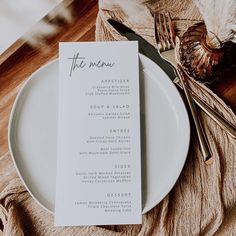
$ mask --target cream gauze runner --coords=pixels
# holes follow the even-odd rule
[[[63,235],[68,236],[72,235],[85,236],[123,236],[127,235],[142,236],[153,236],[157,235],[164,236],[174,235],[178,236],[185,235],[236,235],[236,207],[234,208],[236,200],[236,141],[232,138],[213,121],[202,112],[198,111],[200,116],[210,144],[214,159],[213,164],[208,166],[203,163],[197,139],[192,129],[190,149],[185,166],[179,178],[174,187],[166,197],[154,208],[143,216],[143,225],[110,226],[102,227],[59,227],[57,228],[53,226],[53,216],[37,204],[32,198],[26,190],[16,173],[9,154],[5,156],[0,160],[0,186],[3,190],[0,194],[0,228],[3,228],[3,236],[37,235],[56,236]],[[134,21],[120,7],[105,3],[109,1],[101,1],[97,22],[96,36],[97,40],[125,40],[118,33],[107,24],[106,19],[113,18],[123,22],[136,31],[155,46],[154,39],[153,19],[150,13],[146,10],[140,11]],[[165,1],[149,1],[149,5],[154,11],[167,10],[171,11],[180,34],[191,24],[195,21],[201,18],[195,6],[186,0],[180,1],[167,0]],[[208,103],[228,120],[234,124],[236,123],[236,117],[232,110],[219,98],[203,85],[190,80],[192,89],[196,92]],[[1,183],[5,182],[9,182],[3,186]]]

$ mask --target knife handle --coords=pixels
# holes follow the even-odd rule
[[[196,129],[199,142],[201,151],[204,159],[205,163],[211,163],[212,155],[210,149],[209,144],[207,140],[206,136],[201,125],[200,120],[197,113],[193,99],[190,92],[187,88],[186,82],[187,82],[181,72],[181,70],[178,65],[176,70],[177,74],[180,79],[185,95],[191,112],[192,116]]]

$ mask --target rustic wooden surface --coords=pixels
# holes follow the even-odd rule
[[[98,3],[94,0],[80,0],[73,4],[75,19],[71,24],[64,24],[59,33],[55,36],[47,40],[47,46],[45,46],[43,50],[33,48],[20,40],[8,50],[7,54],[0,55],[0,162],[1,168],[3,171],[4,167],[3,165],[5,156],[8,152],[7,135],[7,130],[9,117],[12,106],[17,93],[25,80],[36,70],[43,65],[58,56],[58,41],[95,41],[95,23],[98,10]],[[236,111],[236,79],[228,76],[226,80],[214,84],[211,88],[231,106],[234,111]],[[2,189],[3,183],[0,183],[0,193]],[[5,164],[9,166],[9,163]],[[0,224],[0,230],[1,228],[1,222]]]
[[[20,41],[21,47],[15,51],[15,46],[12,48],[13,52],[11,56],[7,56],[4,61],[4,54],[0,60],[2,62],[0,65],[0,157],[4,155],[8,151],[7,142],[7,129],[10,111],[16,95],[22,84],[29,76],[31,74],[44,64],[57,57],[58,53],[58,41],[95,41],[95,24],[98,8],[97,1],[91,0],[83,0],[81,1],[77,1],[74,5],[76,15],[73,23],[64,26],[58,34],[52,38],[48,39],[47,46],[45,46],[43,50],[33,48],[27,44]]]

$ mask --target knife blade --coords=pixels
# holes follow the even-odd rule
[[[113,19],[108,19],[108,21],[114,29],[129,40],[132,41],[138,41],[139,43],[139,52],[144,55],[146,56],[160,66],[161,68],[169,77],[173,82],[176,77],[176,74],[171,65],[170,65],[165,61],[163,59],[157,51],[156,48],[139,35],[129,28],[123,24]]]

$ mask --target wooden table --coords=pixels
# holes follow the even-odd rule
[[[80,0],[71,4],[76,14],[74,20],[69,25],[65,24],[58,34],[47,40],[47,46],[44,47],[44,50],[33,48],[29,45],[19,40],[8,50],[7,54],[3,54],[0,58],[0,134],[0,159],[8,151],[7,140],[7,129],[10,112],[16,95],[23,83],[33,72],[46,63],[58,56],[58,43],[61,41],[95,41],[95,25],[98,9],[98,5],[97,1],[91,0]]]
[[[53,37],[47,39],[47,43],[46,50],[42,50],[33,48],[21,40],[19,40],[4,54],[0,58],[0,163],[2,162],[6,153],[8,153],[7,136],[7,131],[9,116],[16,95],[23,83],[33,72],[46,63],[58,56],[58,41],[95,41],[95,23],[98,10],[98,5],[97,1],[91,0],[83,0],[72,2],[68,0],[68,6],[75,8],[75,18],[73,22],[69,24],[65,24],[58,34]],[[212,89],[230,105],[235,112],[236,110],[236,79],[231,77],[226,80],[212,85]],[[0,182],[0,191],[2,191],[1,186],[5,185]]]

